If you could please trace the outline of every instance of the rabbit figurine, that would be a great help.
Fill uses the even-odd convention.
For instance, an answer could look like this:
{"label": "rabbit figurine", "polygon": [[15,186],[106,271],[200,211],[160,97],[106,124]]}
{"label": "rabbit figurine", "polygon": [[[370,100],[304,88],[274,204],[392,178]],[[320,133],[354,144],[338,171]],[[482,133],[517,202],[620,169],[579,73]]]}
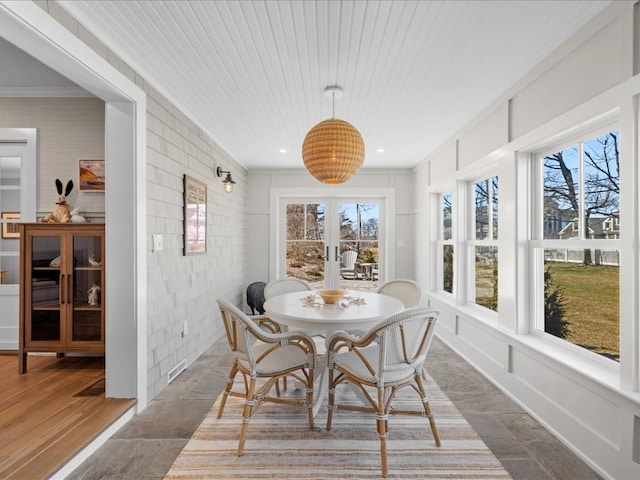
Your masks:
{"label": "rabbit figurine", "polygon": [[86,223],[87,219],[82,215],[83,211],[84,210],[80,207],[76,207],[76,208],[70,211],[70,221],[73,223]]}
{"label": "rabbit figurine", "polygon": [[101,290],[100,286],[95,283],[91,286],[87,292],[88,296],[88,304],[91,305],[98,305],[100,301],[100,296]]}
{"label": "rabbit figurine", "polygon": [[69,180],[63,193],[63,187],[62,183],[58,178],[55,181],[58,193],[58,199],[54,207],[53,212],[41,219],[41,223],[66,223],[71,222],[70,207],[67,203],[66,198],[71,192],[73,188],[73,182]]}

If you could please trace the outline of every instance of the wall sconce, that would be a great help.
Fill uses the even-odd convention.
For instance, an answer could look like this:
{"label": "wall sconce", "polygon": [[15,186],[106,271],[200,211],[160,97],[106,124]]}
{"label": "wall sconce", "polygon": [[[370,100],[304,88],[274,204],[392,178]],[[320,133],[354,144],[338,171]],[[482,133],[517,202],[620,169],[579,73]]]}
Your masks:
{"label": "wall sconce", "polygon": [[229,193],[233,190],[235,182],[232,178],[230,172],[231,171],[224,171],[219,165],[216,169],[216,174],[218,178],[222,177],[225,173],[227,174],[223,181],[221,182],[223,183],[225,192]]}

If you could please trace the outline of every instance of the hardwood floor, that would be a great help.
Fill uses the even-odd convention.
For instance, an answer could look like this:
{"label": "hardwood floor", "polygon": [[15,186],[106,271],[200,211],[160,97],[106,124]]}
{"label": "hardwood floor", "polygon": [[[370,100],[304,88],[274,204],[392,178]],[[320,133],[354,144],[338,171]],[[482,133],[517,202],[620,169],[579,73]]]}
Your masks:
{"label": "hardwood floor", "polygon": [[46,479],[72,458],[108,426],[135,404],[135,399],[106,399],[104,393],[104,359],[100,357],[81,357],[29,356],[27,374],[18,375],[18,355],[0,355],[0,479]]}

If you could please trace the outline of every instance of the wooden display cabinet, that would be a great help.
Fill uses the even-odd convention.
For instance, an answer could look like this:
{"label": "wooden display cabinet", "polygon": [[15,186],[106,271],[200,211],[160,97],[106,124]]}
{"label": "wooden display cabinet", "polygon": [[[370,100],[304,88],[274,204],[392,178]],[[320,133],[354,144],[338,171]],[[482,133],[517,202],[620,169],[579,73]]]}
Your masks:
{"label": "wooden display cabinet", "polygon": [[105,224],[57,224],[27,223],[20,225],[20,303],[19,373],[26,373],[28,352],[54,352],[59,354],[75,352],[90,353],[105,353],[105,267]]}

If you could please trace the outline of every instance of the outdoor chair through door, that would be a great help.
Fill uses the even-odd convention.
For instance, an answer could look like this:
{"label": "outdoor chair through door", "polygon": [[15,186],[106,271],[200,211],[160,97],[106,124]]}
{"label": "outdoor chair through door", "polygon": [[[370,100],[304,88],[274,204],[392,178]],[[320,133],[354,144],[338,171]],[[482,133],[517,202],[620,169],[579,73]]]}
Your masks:
{"label": "outdoor chair through door", "polygon": [[343,279],[357,279],[356,264],[358,252],[351,250],[347,250],[342,252],[340,274]]}

